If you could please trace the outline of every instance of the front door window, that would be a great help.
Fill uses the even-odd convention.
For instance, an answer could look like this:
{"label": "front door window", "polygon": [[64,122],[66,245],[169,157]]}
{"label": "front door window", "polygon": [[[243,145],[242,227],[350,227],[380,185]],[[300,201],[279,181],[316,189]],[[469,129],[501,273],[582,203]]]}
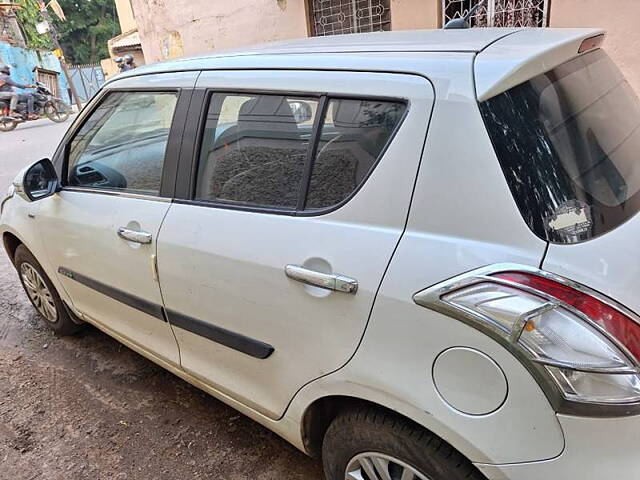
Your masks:
{"label": "front door window", "polygon": [[177,100],[177,94],[170,92],[113,92],[107,96],[84,124],[70,143],[68,158],[68,173],[65,185],[76,187],[85,187],[159,195],[162,172],[169,133]]}

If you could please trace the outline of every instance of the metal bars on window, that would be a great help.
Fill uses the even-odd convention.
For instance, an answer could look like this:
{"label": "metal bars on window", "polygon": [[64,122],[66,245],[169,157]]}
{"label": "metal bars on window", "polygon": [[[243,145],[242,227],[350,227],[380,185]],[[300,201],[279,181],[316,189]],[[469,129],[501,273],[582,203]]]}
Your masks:
{"label": "metal bars on window", "polygon": [[[471,18],[471,26],[476,27],[548,27],[549,0],[485,0],[482,5]],[[464,17],[470,9],[477,4],[479,0],[443,0],[443,25],[452,19]]]}
{"label": "metal bars on window", "polygon": [[309,0],[310,16],[312,35],[319,36],[391,30],[390,0]]}

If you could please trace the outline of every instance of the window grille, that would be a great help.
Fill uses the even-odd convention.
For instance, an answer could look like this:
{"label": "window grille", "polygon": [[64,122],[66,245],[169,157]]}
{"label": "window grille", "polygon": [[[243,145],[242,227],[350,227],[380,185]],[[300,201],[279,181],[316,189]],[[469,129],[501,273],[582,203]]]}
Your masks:
{"label": "window grille", "polygon": [[309,0],[312,35],[319,36],[391,30],[390,0]]}
{"label": "window grille", "polygon": [[[476,27],[546,27],[548,23],[549,0],[486,0],[483,4],[471,18],[471,26]],[[478,0],[443,0],[443,25],[452,19],[464,17],[470,9],[477,4]]]}

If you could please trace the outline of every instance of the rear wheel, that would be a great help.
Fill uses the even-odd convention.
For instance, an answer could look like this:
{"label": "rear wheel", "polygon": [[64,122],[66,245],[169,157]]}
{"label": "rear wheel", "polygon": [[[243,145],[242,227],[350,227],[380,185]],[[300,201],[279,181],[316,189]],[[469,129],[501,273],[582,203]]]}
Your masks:
{"label": "rear wheel", "polygon": [[57,123],[63,123],[70,117],[71,107],[63,102],[59,101],[50,104],[45,107],[45,113],[49,119]]}
{"label": "rear wheel", "polygon": [[0,118],[0,131],[3,132],[8,132],[13,130],[17,127],[17,123],[15,120],[11,119],[8,117],[2,117],[4,118]]}
{"label": "rear wheel", "polygon": [[358,480],[362,479],[383,480],[395,479],[402,480],[431,480],[429,478],[407,463],[394,457],[380,453],[374,452],[367,452],[356,455],[349,463],[345,472],[345,478],[348,480]]}
{"label": "rear wheel", "polygon": [[67,312],[61,299],[52,283],[36,259],[24,245],[19,245],[15,252],[14,261],[21,283],[31,302],[47,325],[56,333],[60,335],[70,335],[77,332],[81,327],[72,320]]}
{"label": "rear wheel", "polygon": [[330,425],[323,442],[323,464],[327,480],[480,480],[484,478],[472,464],[451,446],[443,440],[413,423],[397,415],[370,407],[364,407],[347,411],[337,417]]}

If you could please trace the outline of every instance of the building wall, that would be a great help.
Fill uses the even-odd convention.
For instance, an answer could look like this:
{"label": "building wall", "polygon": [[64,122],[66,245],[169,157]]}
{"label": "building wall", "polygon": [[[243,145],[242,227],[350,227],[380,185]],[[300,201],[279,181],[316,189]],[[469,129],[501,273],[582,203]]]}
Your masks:
{"label": "building wall", "polygon": [[119,70],[114,60],[110,58],[100,60],[101,67],[106,79],[110,79],[113,76],[119,73]]}
{"label": "building wall", "polygon": [[[116,0],[118,4],[131,2],[142,41],[142,45],[147,63],[218,49],[224,49],[272,41],[308,36],[308,14],[305,0],[236,0],[232,1],[192,0]],[[440,0],[391,0],[391,14],[392,28],[396,30],[424,28],[438,28],[440,23]],[[127,31],[123,23],[122,30]]]}
{"label": "building wall", "polygon": [[121,32],[124,33],[136,29],[137,25],[131,3],[131,0],[115,0],[116,7],[119,23],[121,28]]}
{"label": "building wall", "polygon": [[216,49],[223,49],[266,42],[307,36],[307,15],[304,0],[298,0],[168,0],[131,0],[142,41],[142,45],[147,63],[185,55],[200,53]]}
{"label": "building wall", "polygon": [[638,29],[638,19],[640,19],[640,0],[634,0],[563,0],[552,0],[551,7],[550,26],[555,27],[600,27],[606,29],[608,33],[604,48],[620,67],[635,90],[640,93],[640,62],[638,61],[640,45],[640,29]]}
{"label": "building wall", "polygon": [[434,29],[440,27],[441,19],[441,0],[391,0],[391,14],[392,30],[419,29]]}
{"label": "building wall", "polygon": [[[133,22],[137,22],[147,63],[151,63],[169,58],[284,39],[308,36],[308,15],[305,0],[153,0],[115,0],[119,6],[131,3],[136,16],[130,15]],[[605,48],[620,66],[635,89],[640,93],[640,64],[637,60],[640,43],[640,30],[635,26],[640,15],[640,0],[551,0],[550,27],[603,27],[609,32]],[[391,0],[391,21],[393,30],[433,28],[440,28],[441,22],[442,0]]]}
{"label": "building wall", "polygon": [[2,22],[9,27],[0,31],[0,42],[7,42],[17,46],[24,47],[26,46],[25,40],[17,19],[12,11],[5,8],[0,7],[0,22]]}
{"label": "building wall", "polygon": [[12,70],[12,78],[19,83],[27,84],[31,84],[35,82],[35,75],[34,68],[37,67],[61,73],[58,77],[60,93],[63,99],[68,102],[68,84],[61,68],[60,62],[56,56],[51,52],[35,50],[31,50],[11,45],[7,43],[0,43],[0,63],[8,64]]}

